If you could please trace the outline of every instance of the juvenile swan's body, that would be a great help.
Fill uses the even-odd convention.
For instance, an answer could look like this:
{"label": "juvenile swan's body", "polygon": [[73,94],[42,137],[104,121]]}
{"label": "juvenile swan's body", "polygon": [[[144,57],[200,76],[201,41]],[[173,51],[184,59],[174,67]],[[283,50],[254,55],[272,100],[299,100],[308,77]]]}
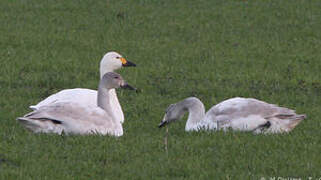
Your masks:
{"label": "juvenile swan's body", "polygon": [[206,113],[203,103],[198,98],[190,97],[169,106],[165,115],[159,126],[159,128],[173,121],[180,119],[187,110],[189,113],[188,119],[185,128],[186,131],[197,131],[202,129],[215,130],[227,130],[229,129],[243,131],[252,131],[256,133],[277,133],[288,132],[290,131],[305,118],[305,115],[299,115],[295,113],[295,111],[290,109],[281,107],[251,98],[243,98],[237,97],[226,100],[214,106]]}
{"label": "juvenile swan's body", "polygon": [[[66,89],[52,95],[35,105],[30,106],[31,109],[35,110],[39,109],[43,106],[49,105],[53,103],[64,102],[76,102],[80,104],[92,106],[97,106],[97,91],[95,90],[79,88],[73,89]],[[100,78],[102,78],[104,74],[108,72],[112,72],[122,67],[135,66],[135,64],[129,61],[128,61],[119,54],[115,52],[108,52],[103,58],[100,63]],[[109,97],[111,109],[117,119],[122,123],[124,122],[124,115],[120,103],[119,103],[115,89],[111,89],[109,92]]]}
{"label": "juvenile swan's body", "polygon": [[70,134],[90,134],[95,133],[105,135],[107,134],[115,136],[122,136],[123,134],[122,123],[113,114],[110,99],[110,90],[120,87],[133,89],[122,78],[118,73],[109,72],[104,75],[100,81],[98,89],[98,95],[96,98],[97,105],[88,105],[77,102],[58,102],[43,106],[24,116],[16,119],[28,129],[36,133],[55,133],[59,134],[63,133]]}

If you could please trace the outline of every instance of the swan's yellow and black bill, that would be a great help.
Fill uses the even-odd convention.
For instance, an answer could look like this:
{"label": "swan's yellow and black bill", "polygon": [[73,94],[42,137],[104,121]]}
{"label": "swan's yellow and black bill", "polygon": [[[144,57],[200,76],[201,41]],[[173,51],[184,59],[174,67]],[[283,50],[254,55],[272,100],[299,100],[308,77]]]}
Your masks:
{"label": "swan's yellow and black bill", "polygon": [[163,121],[157,126],[160,128],[161,128],[168,124],[168,121]]}
{"label": "swan's yellow and black bill", "polygon": [[134,67],[137,65],[129,61],[122,57],[120,59],[122,63],[122,66],[125,67],[130,67],[130,66]]}
{"label": "swan's yellow and black bill", "polygon": [[137,89],[133,87],[126,83],[126,84],[120,86],[120,88],[131,90],[137,90]]}

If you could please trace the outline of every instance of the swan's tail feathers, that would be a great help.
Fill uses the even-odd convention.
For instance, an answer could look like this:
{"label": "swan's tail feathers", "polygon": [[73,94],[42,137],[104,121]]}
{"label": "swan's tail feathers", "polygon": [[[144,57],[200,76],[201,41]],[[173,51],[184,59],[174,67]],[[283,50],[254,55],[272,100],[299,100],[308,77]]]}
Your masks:
{"label": "swan's tail feathers", "polygon": [[306,115],[304,114],[300,114],[293,113],[289,114],[279,114],[269,117],[266,118],[267,121],[270,121],[271,124],[269,128],[266,129],[266,133],[278,133],[289,132],[295,128],[300,122],[306,118]]}
{"label": "swan's tail feathers", "polygon": [[38,109],[37,105],[32,105],[28,107],[33,110],[37,110]]}
{"label": "swan's tail feathers", "polygon": [[291,120],[291,122],[289,126],[290,126],[290,129],[292,129],[297,126],[300,122],[306,118],[306,115],[304,114],[300,114],[302,115],[295,115]]}
{"label": "swan's tail feathers", "polygon": [[56,120],[39,119],[35,119],[29,118],[25,116],[26,117],[18,117],[17,120],[20,123],[27,129],[35,133],[54,133],[61,134],[63,130],[64,129],[60,126],[61,122]]}
{"label": "swan's tail feathers", "polygon": [[288,120],[289,125],[288,125],[290,129],[292,129],[296,126],[303,120],[307,117],[306,116],[305,114],[289,114],[291,115],[285,114],[281,114],[274,117],[281,119],[282,120]]}
{"label": "swan's tail feathers", "polygon": [[306,119],[307,115],[306,117],[306,114],[298,114],[300,115],[296,115],[293,120],[297,121],[301,121],[305,119]]}
{"label": "swan's tail feathers", "polygon": [[41,129],[41,125],[36,121],[26,117],[19,117],[18,116],[17,121],[20,123],[27,129],[34,132],[38,132],[39,129]]}
{"label": "swan's tail feathers", "polygon": [[279,114],[274,117],[281,119],[296,120],[302,120],[306,118],[306,115],[304,114],[299,114],[301,115],[295,114]]}
{"label": "swan's tail feathers", "polygon": [[303,120],[303,119],[307,118],[306,114],[299,114],[301,115],[297,115],[297,119]]}

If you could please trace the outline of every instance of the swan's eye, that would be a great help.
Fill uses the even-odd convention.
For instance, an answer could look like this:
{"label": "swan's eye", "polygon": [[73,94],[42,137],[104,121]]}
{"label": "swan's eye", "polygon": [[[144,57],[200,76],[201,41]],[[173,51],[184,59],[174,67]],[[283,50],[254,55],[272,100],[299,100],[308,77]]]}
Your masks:
{"label": "swan's eye", "polygon": [[116,79],[119,79],[119,77],[117,76],[113,77]]}
{"label": "swan's eye", "polygon": [[116,56],[116,59],[120,59],[119,55],[117,58]]}

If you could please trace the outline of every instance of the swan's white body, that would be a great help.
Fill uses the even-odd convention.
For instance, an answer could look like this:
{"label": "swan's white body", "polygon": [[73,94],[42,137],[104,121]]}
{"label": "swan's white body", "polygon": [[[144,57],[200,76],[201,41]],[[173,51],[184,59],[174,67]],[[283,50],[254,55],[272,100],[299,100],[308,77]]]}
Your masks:
{"label": "swan's white body", "polygon": [[[96,106],[97,104],[97,90],[86,89],[82,88],[77,88],[73,89],[66,89],[52,95],[40,102],[36,105],[34,106],[30,106],[31,109],[36,110],[42,107],[42,106],[46,106],[50,105],[54,103],[63,102],[73,102],[89,106]],[[117,119],[122,123],[124,122],[124,115],[120,104],[117,97],[116,90],[112,88],[109,92],[110,96],[110,102],[112,110],[112,111]]]}
{"label": "swan's white body", "polygon": [[[97,91],[95,90],[80,88],[76,88],[74,89],[66,89],[52,95],[40,102],[36,105],[29,106],[31,109],[36,110],[41,108],[41,107],[49,105],[53,103],[64,102],[73,102],[90,106],[97,106]],[[115,52],[110,52],[105,54],[100,63],[100,78],[108,72],[112,72],[122,67],[123,64],[127,62],[121,55]],[[119,103],[115,89],[112,89],[108,92],[110,93],[109,97],[110,97],[111,110],[116,118],[122,123],[124,122],[124,115],[120,103]]]}
{"label": "swan's white body", "polygon": [[81,102],[72,101],[58,102],[54,102],[50,104],[42,106],[32,112],[27,114],[23,117],[18,118],[19,122],[23,124],[28,129],[36,133],[79,134],[97,134],[119,136],[123,135],[122,123],[115,117],[109,100],[110,96],[110,92],[111,88],[122,87],[125,83],[119,74],[108,72],[101,80],[96,98],[97,105],[88,105]]}
{"label": "swan's white body", "polygon": [[96,106],[86,105],[81,103],[73,102],[57,102],[46,106],[42,106],[38,109],[18,119],[26,128],[36,133],[50,133],[63,134],[61,133],[70,134],[96,134],[118,136],[122,136],[123,134],[122,124],[118,121],[112,118],[111,112],[107,112],[101,108]]}
{"label": "swan's white body", "polygon": [[205,109],[203,103],[198,98],[192,97],[170,106],[160,126],[169,122],[179,119],[185,111],[189,111],[188,119],[185,128],[186,131],[198,131],[203,129],[214,130],[227,130],[229,129],[241,131],[252,131],[256,133],[274,133],[289,132],[301,121],[305,118],[305,115],[299,115],[295,113],[295,111],[290,109],[281,107],[251,98],[243,98],[237,97],[226,100],[214,106],[205,114]]}

